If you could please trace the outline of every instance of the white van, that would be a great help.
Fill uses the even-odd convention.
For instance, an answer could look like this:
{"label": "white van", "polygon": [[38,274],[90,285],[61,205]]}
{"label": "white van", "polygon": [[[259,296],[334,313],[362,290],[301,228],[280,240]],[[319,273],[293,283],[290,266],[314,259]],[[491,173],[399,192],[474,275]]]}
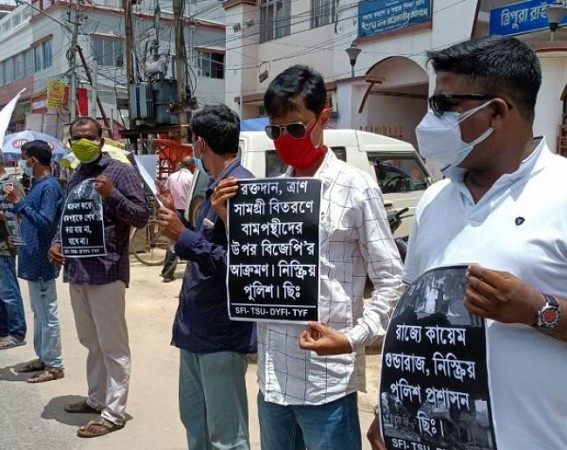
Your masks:
{"label": "white van", "polygon": [[[399,210],[408,207],[408,212],[404,214],[405,219],[396,232],[395,236],[408,236],[416,205],[423,192],[432,182],[432,177],[426,166],[412,145],[403,141],[373,133],[349,129],[325,129],[324,134],[324,143],[342,160],[370,174],[378,183],[384,195],[384,201],[387,209]],[[240,153],[241,163],[257,177],[269,177],[281,175],[286,168],[277,155],[273,144],[264,131],[245,131],[240,133]]]}

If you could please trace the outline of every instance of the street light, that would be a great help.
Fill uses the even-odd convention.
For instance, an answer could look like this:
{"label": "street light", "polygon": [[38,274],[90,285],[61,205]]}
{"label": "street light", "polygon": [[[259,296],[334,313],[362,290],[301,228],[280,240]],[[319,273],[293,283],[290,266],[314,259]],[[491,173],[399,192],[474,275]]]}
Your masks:
{"label": "street light", "polygon": [[546,8],[550,32],[550,42],[555,42],[555,34],[562,20],[567,14],[567,7],[564,6],[563,2],[555,2]]}
{"label": "street light", "polygon": [[354,78],[354,73],[355,75],[354,69],[357,59],[362,50],[358,48],[355,41],[353,41],[350,47],[346,49],[347,54],[349,58],[351,67],[351,78]]}

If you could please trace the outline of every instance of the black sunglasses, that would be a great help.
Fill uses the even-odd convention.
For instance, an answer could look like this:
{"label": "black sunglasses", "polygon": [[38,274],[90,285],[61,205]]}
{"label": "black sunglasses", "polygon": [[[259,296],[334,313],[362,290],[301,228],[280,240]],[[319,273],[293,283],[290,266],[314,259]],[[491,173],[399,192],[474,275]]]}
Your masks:
{"label": "black sunglasses", "polygon": [[281,137],[284,131],[291,137],[296,139],[300,139],[306,136],[307,130],[307,126],[300,122],[295,122],[297,123],[292,123],[280,125],[269,125],[265,127],[265,131],[268,137],[272,140],[276,140]]}
{"label": "black sunglasses", "polygon": [[466,100],[485,101],[491,100],[498,97],[496,95],[486,94],[436,94],[429,97],[429,105],[431,109],[437,117],[441,117],[445,112],[449,111],[460,103],[460,101]]}

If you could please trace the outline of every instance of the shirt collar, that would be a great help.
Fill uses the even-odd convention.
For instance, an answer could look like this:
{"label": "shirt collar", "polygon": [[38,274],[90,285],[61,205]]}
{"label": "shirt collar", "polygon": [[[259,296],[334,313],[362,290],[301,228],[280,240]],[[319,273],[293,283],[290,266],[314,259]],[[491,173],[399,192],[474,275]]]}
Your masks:
{"label": "shirt collar", "polygon": [[216,179],[211,178],[211,180],[208,189],[211,190],[215,188],[221,180],[222,180],[228,177],[236,168],[240,166],[240,158],[237,157],[231,161],[218,176]]}

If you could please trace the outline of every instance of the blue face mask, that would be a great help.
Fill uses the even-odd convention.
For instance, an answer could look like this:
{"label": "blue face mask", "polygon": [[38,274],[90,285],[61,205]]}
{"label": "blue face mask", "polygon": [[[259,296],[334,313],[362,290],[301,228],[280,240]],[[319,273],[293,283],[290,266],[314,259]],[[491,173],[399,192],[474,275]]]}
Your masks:
{"label": "blue face mask", "polygon": [[203,141],[199,140],[194,144],[193,149],[193,160],[197,169],[202,172],[208,174],[208,172],[205,168],[202,161],[201,157],[202,155],[202,151],[200,156],[197,156],[197,150],[196,148],[198,143]]}
{"label": "blue face mask", "polygon": [[32,166],[28,166],[27,161],[28,160],[24,161],[23,160],[22,169],[23,173],[30,178],[33,177],[33,164]]}
{"label": "blue face mask", "polygon": [[27,176],[29,177],[33,177],[33,167],[31,167],[25,166],[23,169],[23,173]]}

